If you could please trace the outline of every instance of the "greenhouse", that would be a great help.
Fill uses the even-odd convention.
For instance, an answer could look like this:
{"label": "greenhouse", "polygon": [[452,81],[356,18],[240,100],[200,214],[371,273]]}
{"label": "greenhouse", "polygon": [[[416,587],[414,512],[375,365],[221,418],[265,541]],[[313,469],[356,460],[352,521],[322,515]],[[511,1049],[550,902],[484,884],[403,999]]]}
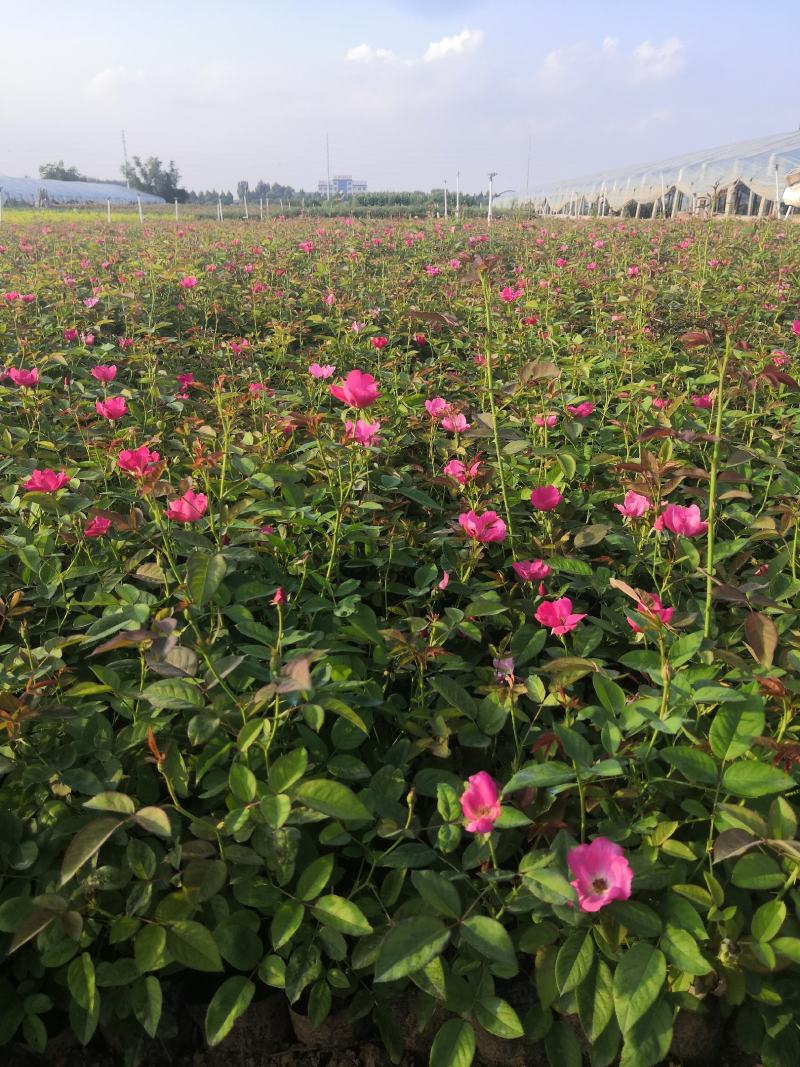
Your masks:
{"label": "greenhouse", "polygon": [[103,204],[110,200],[112,204],[135,204],[138,197],[143,204],[165,204],[163,198],[115,183],[97,182],[67,181],[26,177],[18,178],[0,175],[0,195],[3,204],[11,202],[42,207],[52,204]]}
{"label": "greenhouse", "polygon": [[674,216],[681,212],[763,216],[782,213],[796,203],[800,180],[800,131],[700,151],[641,165],[597,173],[580,178],[561,180],[500,198],[500,206],[527,204],[546,214],[599,215],[619,213],[640,217],[654,215]]}

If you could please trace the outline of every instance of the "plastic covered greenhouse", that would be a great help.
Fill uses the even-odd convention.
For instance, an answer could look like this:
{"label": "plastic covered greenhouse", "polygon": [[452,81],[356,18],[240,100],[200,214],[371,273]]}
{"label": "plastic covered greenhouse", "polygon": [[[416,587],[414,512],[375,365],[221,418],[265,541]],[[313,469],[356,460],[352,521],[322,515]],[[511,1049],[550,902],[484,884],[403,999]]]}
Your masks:
{"label": "plastic covered greenhouse", "polygon": [[681,211],[722,212],[726,214],[763,215],[781,212],[786,204],[795,204],[796,187],[800,179],[800,135],[800,131],[700,151],[650,163],[547,184],[521,193],[509,193],[499,199],[498,206],[529,205],[546,214],[609,214],[614,213],[675,215]]}
{"label": "plastic covered greenhouse", "polygon": [[74,181],[66,181],[25,177],[17,178],[0,175],[0,195],[4,204],[11,202],[43,206],[47,204],[88,204],[93,203],[104,204],[109,200],[114,204],[135,204],[138,196],[143,204],[165,203],[163,198],[129,188],[120,184]]}

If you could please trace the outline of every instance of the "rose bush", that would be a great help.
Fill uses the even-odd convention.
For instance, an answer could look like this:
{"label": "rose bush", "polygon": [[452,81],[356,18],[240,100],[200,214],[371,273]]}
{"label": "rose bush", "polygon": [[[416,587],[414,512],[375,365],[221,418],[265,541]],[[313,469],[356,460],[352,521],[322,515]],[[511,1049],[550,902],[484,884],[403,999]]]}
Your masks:
{"label": "rose bush", "polygon": [[175,1038],[187,998],[203,1002],[207,1042],[220,1043],[254,999],[276,989],[315,1027],[337,1010],[374,1021],[393,1060],[402,1057],[410,1003],[435,1067],[469,1064],[488,1034],[523,1049],[542,1041],[552,1067],[659,1064],[687,1017],[722,1025],[766,1067],[793,1067],[800,1057],[799,633],[798,524],[797,235],[773,225],[495,223],[490,237],[478,227],[271,220],[264,224],[5,224],[0,266],[7,290],[36,297],[1,302],[0,553],[0,932],[0,1043],[21,1040],[39,1052],[67,1024],[83,1044],[111,1031],[132,1066]]}

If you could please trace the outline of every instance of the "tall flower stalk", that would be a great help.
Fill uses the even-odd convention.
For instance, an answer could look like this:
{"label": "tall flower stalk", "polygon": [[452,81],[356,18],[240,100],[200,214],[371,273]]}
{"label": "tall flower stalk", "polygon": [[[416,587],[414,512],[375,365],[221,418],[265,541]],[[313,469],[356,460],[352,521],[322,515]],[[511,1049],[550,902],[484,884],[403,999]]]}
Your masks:
{"label": "tall flower stalk", "polygon": [[715,421],[709,485],[708,522],[706,557],[706,581],[704,637],[709,637],[711,628],[712,612],[711,602],[712,598],[716,525],[716,488],[720,454],[722,419],[724,408],[724,390],[725,376],[730,353],[730,338],[726,336],[725,351],[718,361],[718,380],[715,401]]}
{"label": "tall flower stalk", "polygon": [[503,504],[504,512],[512,555],[516,558],[515,544],[513,528],[508,500],[503,459],[501,450],[497,418],[497,410],[495,401],[492,362],[492,322],[491,297],[487,275],[485,271],[480,271],[480,279],[484,303],[486,327],[486,385],[492,422],[492,430],[495,454]]}

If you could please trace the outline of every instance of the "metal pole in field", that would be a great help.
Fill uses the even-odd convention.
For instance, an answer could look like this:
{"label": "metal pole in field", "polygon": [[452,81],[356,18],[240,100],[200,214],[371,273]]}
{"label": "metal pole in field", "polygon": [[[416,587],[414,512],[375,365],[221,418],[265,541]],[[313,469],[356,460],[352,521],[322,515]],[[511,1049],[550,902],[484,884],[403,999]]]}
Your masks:
{"label": "metal pole in field", "polygon": [[110,225],[111,221],[111,203],[110,198],[107,198],[107,221]]}
{"label": "metal pole in field", "polygon": [[487,219],[487,224],[490,225],[492,220],[492,210],[493,188],[493,179],[497,176],[497,172],[490,172],[488,176],[489,180],[488,200]]}
{"label": "metal pole in field", "polygon": [[144,224],[144,219],[141,200],[141,196],[137,196],[137,200],[139,220],[142,225]]}
{"label": "metal pole in field", "polygon": [[448,216],[448,196],[447,183],[446,178],[443,182],[444,188],[444,217],[447,218]]}
{"label": "metal pole in field", "polygon": [[266,213],[268,217],[269,215],[269,200],[268,193],[265,197],[265,201]]}
{"label": "metal pole in field", "polygon": [[779,186],[779,176],[778,165],[776,162],[775,167],[775,188],[776,192],[775,203],[775,211],[776,217],[780,217],[781,198]]}
{"label": "metal pole in field", "polygon": [[664,177],[662,172],[661,177],[661,189],[662,211],[662,216],[666,219],[666,209],[665,186]]}
{"label": "metal pole in field", "polygon": [[247,200],[247,196],[246,192],[243,192],[244,216],[245,220],[249,219],[248,207]]}
{"label": "metal pole in field", "polygon": [[174,201],[174,206],[175,220],[178,221],[179,217],[178,199],[176,197]]}
{"label": "metal pole in field", "polygon": [[331,198],[330,163],[329,142],[329,137],[326,133],[326,200],[329,202]]}
{"label": "metal pole in field", "polygon": [[262,196],[259,200],[259,207],[260,221],[263,221],[264,214],[263,207],[263,198]]}
{"label": "metal pole in field", "polygon": [[456,171],[456,198],[455,213],[457,220],[460,216],[460,171]]}
{"label": "metal pole in field", "polygon": [[223,222],[223,215],[222,202],[221,197],[218,197],[218,221]]}

